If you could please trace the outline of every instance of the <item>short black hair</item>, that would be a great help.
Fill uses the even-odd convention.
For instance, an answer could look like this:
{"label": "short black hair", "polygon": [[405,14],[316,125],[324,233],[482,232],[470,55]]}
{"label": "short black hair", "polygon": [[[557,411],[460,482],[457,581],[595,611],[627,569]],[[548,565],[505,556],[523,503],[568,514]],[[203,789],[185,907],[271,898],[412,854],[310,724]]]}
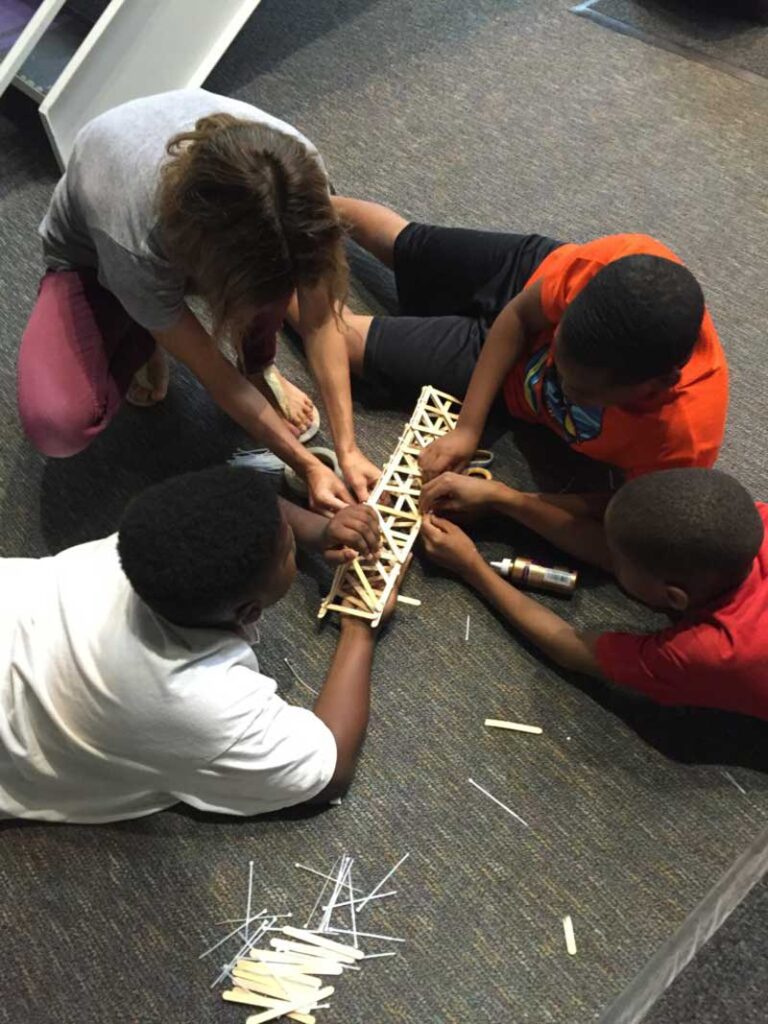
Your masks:
{"label": "short black hair", "polygon": [[751,496],[739,482],[722,471],[699,468],[681,468],[660,471],[637,478],[624,485],[611,500],[606,513],[606,530],[609,540],[628,559],[660,579],[680,585],[688,584],[707,573],[712,573],[721,591],[742,583],[763,541],[764,529],[761,517]]}
{"label": "short black hair", "polygon": [[118,552],[123,570],[135,592],[153,610],[173,622],[184,625],[206,625],[219,621],[253,593],[261,581],[266,581],[275,564],[282,518],[276,493],[256,470],[245,467],[220,466],[173,477],[148,488],[131,502],[123,514],[118,533]]}
{"label": "short black hair", "polygon": [[640,254],[623,257],[607,264],[592,278],[567,307],[561,320],[558,341],[566,355],[581,366],[608,371],[617,384],[642,383],[680,368],[689,360],[699,333],[705,308],[702,290],[692,273],[681,264],[662,257]]}

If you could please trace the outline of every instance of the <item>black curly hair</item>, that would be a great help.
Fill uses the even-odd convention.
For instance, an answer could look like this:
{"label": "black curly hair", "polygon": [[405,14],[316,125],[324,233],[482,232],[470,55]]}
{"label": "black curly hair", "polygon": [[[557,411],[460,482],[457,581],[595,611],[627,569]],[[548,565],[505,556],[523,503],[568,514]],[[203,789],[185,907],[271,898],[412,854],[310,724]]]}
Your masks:
{"label": "black curly hair", "polygon": [[118,532],[118,551],[122,567],[135,592],[151,609],[173,622],[186,626],[206,625],[227,620],[239,603],[246,601],[274,569],[282,518],[276,494],[260,474],[246,467],[219,466],[170,478],[145,490],[129,504],[123,515]]}
{"label": "black curly hair", "polygon": [[700,330],[705,307],[702,290],[692,273],[682,265],[666,258],[642,254],[627,256],[609,263],[594,276],[567,307],[560,323],[558,342],[566,356],[581,366],[608,371],[613,382],[620,385],[642,383],[683,367],[690,358]]}
{"label": "black curly hair", "polygon": [[747,575],[763,541],[764,531],[762,519],[751,496],[739,482],[722,471],[699,468],[681,468],[655,472],[630,481],[617,492],[608,506],[605,522],[608,539],[625,557],[659,578],[680,585],[690,584],[704,573],[714,575],[716,582],[713,592],[724,591],[740,584]]}

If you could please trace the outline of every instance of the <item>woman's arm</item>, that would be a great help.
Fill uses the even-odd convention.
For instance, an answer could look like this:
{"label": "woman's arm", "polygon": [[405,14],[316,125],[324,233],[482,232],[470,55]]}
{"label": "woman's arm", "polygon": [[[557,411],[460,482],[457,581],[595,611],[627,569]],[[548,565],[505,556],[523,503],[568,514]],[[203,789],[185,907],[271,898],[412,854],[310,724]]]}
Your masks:
{"label": "woman's arm", "polygon": [[352,500],[343,483],[300,444],[284,420],[258,390],[222,355],[216,344],[191,311],[187,308],[178,323],[169,329],[153,331],[153,335],[160,345],[189,368],[219,406],[262,445],[270,449],[308,482],[314,507],[325,510],[341,508]]}
{"label": "woman's arm", "polygon": [[349,358],[342,328],[334,314],[324,289],[298,288],[299,327],[312,373],[317,383],[329,421],[335,449],[344,476],[358,500],[364,501],[381,472],[358,450],[355,438],[350,381]]}

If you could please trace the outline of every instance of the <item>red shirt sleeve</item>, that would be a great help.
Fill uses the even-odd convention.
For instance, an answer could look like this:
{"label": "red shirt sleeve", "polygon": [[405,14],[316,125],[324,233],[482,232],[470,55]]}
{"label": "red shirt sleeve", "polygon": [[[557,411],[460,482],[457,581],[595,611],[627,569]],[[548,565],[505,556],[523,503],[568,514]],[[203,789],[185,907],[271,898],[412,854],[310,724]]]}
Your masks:
{"label": "red shirt sleeve", "polygon": [[679,629],[674,627],[654,634],[641,635],[618,632],[603,633],[597,640],[595,652],[601,670],[606,677],[616,684],[641,692],[659,703],[670,705],[693,705],[716,706],[720,702],[712,700],[705,687],[698,688],[696,672],[691,673],[686,654],[687,646]]}

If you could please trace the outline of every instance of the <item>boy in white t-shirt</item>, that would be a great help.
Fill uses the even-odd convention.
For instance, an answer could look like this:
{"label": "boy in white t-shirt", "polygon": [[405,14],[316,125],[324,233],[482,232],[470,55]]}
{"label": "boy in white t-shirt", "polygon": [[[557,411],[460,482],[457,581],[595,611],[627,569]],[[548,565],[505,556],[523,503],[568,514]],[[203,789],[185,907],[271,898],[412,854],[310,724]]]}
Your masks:
{"label": "boy in white t-shirt", "polygon": [[282,501],[256,472],[246,468],[219,467],[173,478],[148,489],[128,507],[117,534],[40,559],[0,558],[0,816],[95,823],[142,816],[182,801],[203,810],[250,816],[307,801],[325,802],[344,793],[351,781],[368,720],[370,675],[377,633],[364,622],[344,616],[335,655],[313,711],[291,706],[277,696],[275,682],[262,674],[247,638],[247,627],[287,592],[295,575],[295,544],[320,552],[332,563],[377,550],[379,528],[372,508],[351,505],[329,520]]}

